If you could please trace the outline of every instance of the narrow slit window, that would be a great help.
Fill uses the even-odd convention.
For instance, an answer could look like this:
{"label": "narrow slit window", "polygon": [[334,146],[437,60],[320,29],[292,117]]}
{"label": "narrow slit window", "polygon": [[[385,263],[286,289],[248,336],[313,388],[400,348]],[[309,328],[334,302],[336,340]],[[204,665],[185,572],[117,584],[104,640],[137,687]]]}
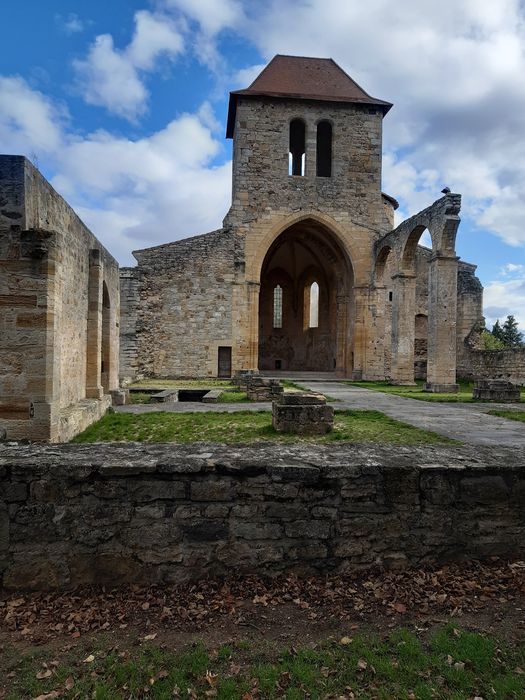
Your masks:
{"label": "narrow slit window", "polygon": [[305,123],[299,119],[294,119],[290,124],[289,153],[289,175],[298,176],[304,176],[305,172]]}
{"label": "narrow slit window", "polygon": [[278,285],[274,288],[273,301],[273,328],[282,328],[282,313],[283,291],[280,285]]}
{"label": "narrow slit window", "polygon": [[319,324],[319,286],[317,282],[313,282],[310,287],[310,298],[309,321],[309,328],[317,328]]}
{"label": "narrow slit window", "polygon": [[316,152],[317,159],[316,166],[316,174],[320,177],[331,177],[332,171],[332,125],[327,121],[323,121],[318,124],[317,129]]}

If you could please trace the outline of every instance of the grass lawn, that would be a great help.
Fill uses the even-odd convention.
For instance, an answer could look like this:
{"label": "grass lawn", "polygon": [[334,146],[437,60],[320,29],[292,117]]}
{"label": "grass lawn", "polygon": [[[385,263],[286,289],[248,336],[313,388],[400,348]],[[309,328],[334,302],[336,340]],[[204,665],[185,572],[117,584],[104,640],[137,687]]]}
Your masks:
{"label": "grass lawn", "polygon": [[497,416],[523,422],[525,423],[525,411],[521,410],[514,410],[510,409],[508,410],[492,410],[488,412],[490,416],[491,415]]}
{"label": "grass lawn", "polygon": [[218,403],[230,403],[249,402],[247,395],[245,392],[234,390],[227,390],[222,393],[218,399]]}
{"label": "grass lawn", "polygon": [[[458,393],[451,393],[435,394],[422,391],[426,382],[418,379],[415,386],[399,386],[390,384],[386,381],[354,381],[344,382],[351,385],[361,387],[368,389],[415,399],[433,402],[473,402],[472,396],[473,382],[459,381],[459,389]],[[525,403],[525,388],[521,388],[521,401]]]}
{"label": "grass lawn", "polygon": [[200,642],[174,652],[168,644],[157,646],[148,641],[139,646],[117,644],[107,639],[65,647],[65,651],[51,650],[36,650],[24,653],[8,647],[0,658],[0,696],[6,700],[20,700],[39,697],[48,698],[110,700],[144,698],[163,700],[178,698],[233,700],[261,700],[279,698],[290,700],[337,698],[348,700],[466,700],[475,698],[517,700],[525,697],[525,649],[523,645],[505,643],[493,637],[448,626],[436,630],[425,638],[401,628],[384,635],[360,634],[287,649],[272,641],[237,640],[211,649]]}
{"label": "grass lawn", "polygon": [[250,443],[264,441],[293,443],[304,441],[322,443],[346,441],[358,443],[365,442],[384,442],[404,444],[437,443],[451,443],[455,442],[433,432],[422,430],[392,419],[377,411],[351,410],[336,412],[334,431],[325,436],[302,437],[295,435],[278,433],[273,429],[270,411],[258,412],[241,411],[233,413],[184,413],[156,412],[143,414],[109,413],[72,440],[76,443],[123,441],[191,443],[201,441],[229,443]]}

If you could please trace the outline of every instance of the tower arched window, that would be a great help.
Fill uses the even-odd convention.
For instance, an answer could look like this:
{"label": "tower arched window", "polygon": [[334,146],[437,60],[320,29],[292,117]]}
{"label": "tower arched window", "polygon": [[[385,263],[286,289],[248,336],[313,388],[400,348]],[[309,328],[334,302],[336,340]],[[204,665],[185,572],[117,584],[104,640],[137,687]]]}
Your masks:
{"label": "tower arched window", "polygon": [[319,286],[317,282],[313,282],[310,286],[309,293],[309,328],[317,328],[319,324]]}
{"label": "tower arched window", "polygon": [[305,155],[306,133],[305,123],[300,119],[295,119],[290,122],[289,145],[289,175],[298,176],[304,176],[305,172]]}
{"label": "tower arched window", "polygon": [[321,121],[317,126],[316,153],[316,174],[320,177],[331,177],[332,171],[332,125],[327,121]]}
{"label": "tower arched window", "polygon": [[273,291],[273,327],[278,329],[282,328],[282,321],[283,317],[282,313],[283,307],[283,291],[281,286],[277,285]]}

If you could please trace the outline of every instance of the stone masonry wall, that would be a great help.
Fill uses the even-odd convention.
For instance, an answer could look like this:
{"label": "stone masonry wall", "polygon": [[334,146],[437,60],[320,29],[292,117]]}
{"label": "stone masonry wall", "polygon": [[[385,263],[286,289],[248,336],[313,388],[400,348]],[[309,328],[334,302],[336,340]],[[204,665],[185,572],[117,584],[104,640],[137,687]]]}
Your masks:
{"label": "stone masonry wall", "polygon": [[467,347],[462,362],[458,367],[458,375],[463,378],[472,380],[483,379],[504,379],[525,386],[525,348],[511,348],[503,350],[475,350]]}
{"label": "stone masonry wall", "polygon": [[120,349],[119,368],[121,383],[136,379],[139,374],[139,363],[137,343],[137,328],[139,320],[138,312],[139,296],[139,274],[137,268],[120,268]]}
{"label": "stone masonry wall", "polygon": [[[236,236],[230,231],[220,230],[203,235],[135,252],[139,264],[136,272],[138,281],[137,355],[136,372],[145,376],[172,377],[217,376],[218,350],[220,346],[232,346],[232,299],[236,268]],[[130,300],[128,296],[123,301],[123,313],[130,317]],[[128,290],[130,283],[124,282]]]}
{"label": "stone masonry wall", "polygon": [[102,445],[0,448],[0,575],[5,589],[40,589],[92,583],[113,585],[127,581],[175,582],[234,571],[267,574],[290,570],[306,573],[379,565],[396,566],[461,558],[493,556],[523,557],[525,553],[525,456],[510,449],[424,446],[285,446],[223,447],[201,443],[197,445]]}
{"label": "stone masonry wall", "polygon": [[71,208],[32,165],[22,156],[0,156],[0,305],[2,309],[0,320],[0,428],[7,431],[8,439],[48,440],[57,441],[67,439],[101,415],[107,407],[107,401],[99,401],[96,407],[86,401],[86,384],[89,266],[91,250],[97,248],[110,303],[108,331],[109,389],[118,386],[118,313],[119,309],[118,264],[86,227]]}
{"label": "stone masonry wall", "polygon": [[[333,215],[335,219],[352,219],[378,234],[390,230],[390,223],[385,215],[385,204],[381,194],[382,124],[383,113],[379,108],[329,102],[307,102],[303,100],[258,98],[238,98],[234,136],[232,206],[224,225],[244,226],[270,211],[288,213],[299,208],[304,210],[317,209]],[[289,123],[298,117],[306,123],[305,176],[289,176]],[[316,177],[316,135],[317,123],[324,119],[332,123],[332,177]]]}
{"label": "stone masonry wall", "polygon": [[[483,295],[483,289],[479,280],[475,274],[476,266],[460,260],[458,266],[457,307],[457,348],[458,376],[463,377],[463,372],[469,372],[468,349],[465,345],[465,341],[481,314]],[[428,333],[427,325],[428,315],[428,284],[429,262],[432,255],[432,250],[419,244],[416,253],[416,301],[415,308],[416,312],[415,325],[415,379],[426,379]],[[394,269],[394,261],[390,257],[386,264],[384,277],[386,302],[385,307],[385,377],[390,375],[392,308],[392,302],[388,300],[388,294],[393,290],[391,277]]]}

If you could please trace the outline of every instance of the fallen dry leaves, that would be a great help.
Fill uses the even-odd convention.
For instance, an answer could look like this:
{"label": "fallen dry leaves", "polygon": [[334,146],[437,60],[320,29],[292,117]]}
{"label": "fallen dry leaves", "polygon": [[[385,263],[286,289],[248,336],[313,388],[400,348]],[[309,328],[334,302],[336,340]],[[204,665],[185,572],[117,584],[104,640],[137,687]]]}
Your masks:
{"label": "fallen dry leaves", "polygon": [[111,590],[89,587],[67,592],[32,593],[23,596],[19,593],[0,599],[0,625],[32,642],[44,642],[52,638],[66,635],[75,638],[92,631],[125,629],[130,625],[143,627],[144,641],[156,638],[153,630],[166,627],[192,631],[201,629],[215,621],[226,619],[235,624],[249,624],[264,610],[287,604],[294,606],[309,620],[364,618],[369,615],[378,614],[396,616],[406,614],[417,616],[444,614],[459,615],[480,610],[490,602],[506,603],[517,600],[525,591],[525,563],[498,560],[484,563],[473,562],[398,571],[379,570],[340,575],[300,578],[294,575],[279,576],[272,579],[250,576],[203,580],[187,584],[163,586],[129,586]]}

